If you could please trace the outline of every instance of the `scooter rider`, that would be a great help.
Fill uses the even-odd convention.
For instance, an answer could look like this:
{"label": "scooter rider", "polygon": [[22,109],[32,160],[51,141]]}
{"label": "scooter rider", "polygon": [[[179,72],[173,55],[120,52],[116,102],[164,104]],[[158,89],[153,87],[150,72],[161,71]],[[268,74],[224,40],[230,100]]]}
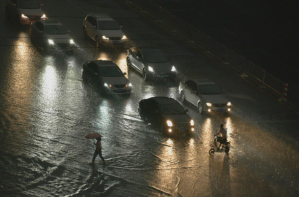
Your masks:
{"label": "scooter rider", "polygon": [[[227,132],[225,128],[224,130],[224,125],[222,124],[221,123],[220,128],[218,133],[213,136],[215,136],[222,135],[216,139],[218,140],[216,142],[215,140],[215,145],[217,148],[218,149],[220,148],[221,144],[223,144],[227,142]],[[219,147],[217,146],[217,142],[220,142]]]}

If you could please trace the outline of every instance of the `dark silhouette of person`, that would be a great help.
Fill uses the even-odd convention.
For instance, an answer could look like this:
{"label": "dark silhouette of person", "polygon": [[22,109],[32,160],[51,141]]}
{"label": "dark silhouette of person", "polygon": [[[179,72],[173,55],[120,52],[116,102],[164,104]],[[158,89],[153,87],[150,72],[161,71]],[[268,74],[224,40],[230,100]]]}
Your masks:
{"label": "dark silhouette of person", "polygon": [[97,142],[95,143],[96,147],[96,149],[94,153],[92,163],[94,163],[96,156],[99,155],[102,160],[104,165],[106,164],[104,159],[102,155],[102,150],[101,141],[101,137],[99,137],[98,139],[97,137]]}

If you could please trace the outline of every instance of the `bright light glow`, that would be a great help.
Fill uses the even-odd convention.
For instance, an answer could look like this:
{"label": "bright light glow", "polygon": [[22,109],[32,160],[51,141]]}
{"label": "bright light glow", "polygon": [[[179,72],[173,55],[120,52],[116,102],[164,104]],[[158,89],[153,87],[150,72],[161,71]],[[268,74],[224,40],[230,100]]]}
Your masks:
{"label": "bright light glow", "polygon": [[70,39],[70,44],[75,44],[73,40],[74,39]]}
{"label": "bright light glow", "polygon": [[172,129],[168,129],[169,132],[172,132]]}
{"label": "bright light glow", "polygon": [[210,107],[213,105],[210,103],[206,103],[207,106]]}
{"label": "bright light glow", "polygon": [[173,123],[169,120],[167,120],[167,125],[170,127],[174,126],[173,125]]}
{"label": "bright light glow", "polygon": [[176,72],[176,69],[173,65],[171,71],[174,72]]}
{"label": "bright light glow", "polygon": [[108,84],[106,83],[103,84],[105,85],[103,86],[108,87]]}
{"label": "bright light glow", "polygon": [[102,36],[103,39],[108,40],[109,40],[109,38],[105,36]]}
{"label": "bright light glow", "polygon": [[191,127],[191,131],[194,131],[196,129],[192,128]]}
{"label": "bright light glow", "polygon": [[211,112],[211,109],[208,109],[208,112]]}
{"label": "bright light glow", "polygon": [[51,45],[54,45],[54,41],[50,39],[48,39],[48,43]]}
{"label": "bright light glow", "polygon": [[127,38],[124,34],[123,37],[120,39],[124,40],[122,39],[127,39]]}
{"label": "bright light glow", "polygon": [[125,85],[127,86],[125,87],[132,87],[132,84],[130,83]]}
{"label": "bright light glow", "polygon": [[44,13],[41,17],[41,19],[46,19],[46,15]]}
{"label": "bright light glow", "polygon": [[227,106],[231,106],[231,102],[229,102],[228,101]]}
{"label": "bright light glow", "polygon": [[192,126],[194,126],[194,121],[195,120],[191,119],[190,124]]}
{"label": "bright light glow", "polygon": [[154,72],[154,69],[150,66],[148,66],[148,71],[153,72]]}
{"label": "bright light glow", "polygon": [[230,107],[229,109],[228,107],[228,111],[231,111]]}
{"label": "bright light glow", "polygon": [[109,84],[110,89],[112,86],[112,84]]}
{"label": "bright light glow", "polygon": [[26,16],[27,15],[21,14],[21,17],[25,19],[29,18]]}

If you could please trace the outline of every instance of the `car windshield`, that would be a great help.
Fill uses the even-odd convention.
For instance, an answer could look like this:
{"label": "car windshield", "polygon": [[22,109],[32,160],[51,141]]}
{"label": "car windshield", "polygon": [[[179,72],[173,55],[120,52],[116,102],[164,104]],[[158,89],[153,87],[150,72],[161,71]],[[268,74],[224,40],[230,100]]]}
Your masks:
{"label": "car windshield", "polygon": [[214,95],[223,94],[223,93],[219,86],[212,84],[210,85],[199,85],[199,90],[200,94],[205,95]]}
{"label": "car windshield", "polygon": [[118,66],[101,66],[103,67],[99,67],[99,75],[103,77],[120,77],[124,76],[123,72],[120,70]]}
{"label": "car windshield", "polygon": [[163,63],[168,62],[168,60],[165,56],[162,51],[158,50],[154,50],[156,51],[147,51],[143,52],[144,59],[146,62],[155,63]]}
{"label": "car windshield", "polygon": [[186,113],[184,109],[181,105],[172,103],[168,104],[166,104],[160,105],[160,112],[165,115],[175,115],[184,114]]}
{"label": "car windshield", "polygon": [[65,26],[59,25],[49,25],[45,26],[45,33],[48,34],[54,35],[63,34],[67,34],[67,32],[65,28],[63,27]]}
{"label": "car windshield", "polygon": [[34,0],[19,0],[18,3],[18,7],[22,9],[36,9],[40,8],[39,4]]}
{"label": "car windshield", "polygon": [[102,30],[120,30],[120,26],[114,21],[98,21],[99,29]]}

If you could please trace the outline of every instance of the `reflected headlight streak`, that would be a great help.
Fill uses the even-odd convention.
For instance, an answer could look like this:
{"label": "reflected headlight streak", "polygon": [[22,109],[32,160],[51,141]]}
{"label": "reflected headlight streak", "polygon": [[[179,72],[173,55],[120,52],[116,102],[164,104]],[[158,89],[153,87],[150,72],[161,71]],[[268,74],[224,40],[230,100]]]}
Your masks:
{"label": "reflected headlight streak", "polygon": [[103,39],[108,40],[109,40],[109,38],[105,36],[102,36]]}
{"label": "reflected headlight streak", "polygon": [[29,18],[26,16],[27,15],[21,14],[21,17],[25,19]]}
{"label": "reflected headlight streak", "polygon": [[169,127],[172,127],[173,125],[173,124],[170,120],[166,120],[168,121],[166,122]]}
{"label": "reflected headlight streak", "polygon": [[44,13],[41,17],[41,19],[46,19],[46,15]]}
{"label": "reflected headlight streak", "polygon": [[48,39],[48,43],[51,45],[54,45],[54,41],[50,39]]}
{"label": "reflected headlight streak", "polygon": [[229,102],[228,101],[227,106],[231,106],[231,102]]}
{"label": "reflected headlight streak", "polygon": [[194,120],[192,118],[190,121],[190,125],[193,126],[194,126]]}
{"label": "reflected headlight streak", "polygon": [[74,39],[70,39],[70,44],[75,44],[73,40]]}
{"label": "reflected headlight streak", "polygon": [[171,71],[174,72],[176,72],[176,70],[175,66],[172,66],[172,67]]}
{"label": "reflected headlight streak", "polygon": [[213,105],[210,103],[206,103],[207,106],[210,107]]}
{"label": "reflected headlight streak", "polygon": [[124,34],[122,38],[121,37],[122,40],[127,39],[127,38]]}
{"label": "reflected headlight streak", "polygon": [[153,72],[154,72],[154,69],[150,66],[148,66],[148,71]]}

